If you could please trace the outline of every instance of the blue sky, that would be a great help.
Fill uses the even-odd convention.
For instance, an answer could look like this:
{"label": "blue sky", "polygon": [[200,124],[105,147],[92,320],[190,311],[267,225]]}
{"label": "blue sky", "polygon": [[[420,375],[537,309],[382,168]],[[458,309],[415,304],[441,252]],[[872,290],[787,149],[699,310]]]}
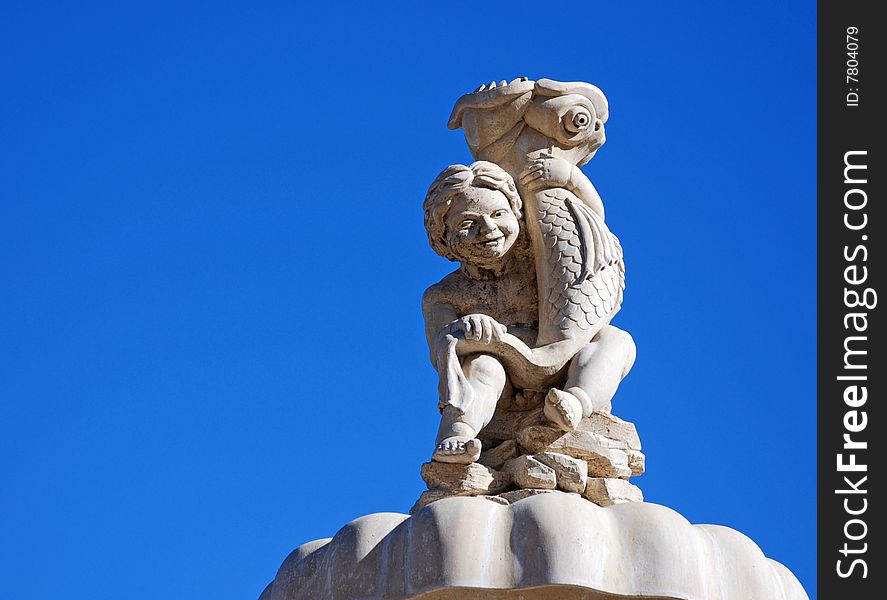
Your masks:
{"label": "blue sky", "polygon": [[693,522],[734,526],[794,571],[815,598],[815,3],[769,1],[602,4],[502,3],[217,3],[4,3],[0,13],[0,471],[0,578],[10,599],[256,598],[287,553],[303,542],[332,535],[349,520],[375,511],[407,511],[423,488],[418,468],[430,455],[437,420],[435,375],[427,359],[419,302],[423,290],[454,268],[427,247],[420,206],[430,181],[445,165],[472,160],[460,132],[447,131],[446,121],[455,99],[482,83],[521,76],[591,81],[611,100],[607,143],[584,169],[605,199],[608,223],[624,245],[628,272],[625,303],[615,323],[635,336],[639,359],[614,400],[614,413],[637,424],[647,456],[647,473],[636,481],[650,501],[673,507]]}

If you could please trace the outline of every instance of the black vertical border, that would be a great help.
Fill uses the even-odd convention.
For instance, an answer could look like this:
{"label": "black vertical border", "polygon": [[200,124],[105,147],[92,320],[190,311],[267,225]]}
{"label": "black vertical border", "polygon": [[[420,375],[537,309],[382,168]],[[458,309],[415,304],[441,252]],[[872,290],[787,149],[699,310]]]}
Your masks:
{"label": "black vertical border", "polygon": [[[887,335],[881,307],[884,275],[883,239],[887,234],[883,214],[883,180],[887,173],[883,160],[884,114],[887,110],[881,90],[887,83],[887,66],[882,58],[887,22],[875,18],[875,2],[818,1],[818,148],[817,152],[818,186],[818,337],[818,597],[827,600],[887,598],[887,563],[883,562],[882,496],[872,488],[884,486],[883,457],[887,452],[883,425],[887,363],[883,351],[883,338]],[[875,308],[847,307],[846,290],[862,292],[869,287],[879,296]],[[858,83],[846,79],[853,58],[848,52],[848,28],[858,28]],[[848,172],[851,179],[867,179],[866,184],[845,182],[845,152],[865,151],[866,155],[853,155],[852,162],[867,165],[867,169]],[[848,335],[865,337],[851,342],[850,347],[867,352],[851,356],[851,363],[867,365],[865,369],[845,369],[845,344]],[[866,386],[866,402],[851,406],[843,398],[848,385]],[[838,454],[846,464],[854,453],[856,462],[867,466],[865,471],[838,472]],[[844,449],[844,434],[868,445],[866,449]],[[850,192],[850,204],[859,205],[866,196],[866,207],[852,211],[845,206],[845,195],[853,188],[866,193]],[[854,227],[862,222],[864,212],[868,224],[856,232],[845,225],[845,216]],[[866,313],[866,317],[845,325],[848,313]],[[854,285],[847,282],[848,270],[851,279],[867,275],[865,282]],[[866,381],[838,380],[847,375],[865,375]],[[854,485],[866,493],[846,493]],[[853,327],[867,323],[866,331],[860,332]],[[855,104],[850,93],[854,91],[860,96]],[[847,428],[860,429],[863,419],[865,428],[851,433]],[[853,516],[847,510],[858,511],[866,510]]]}

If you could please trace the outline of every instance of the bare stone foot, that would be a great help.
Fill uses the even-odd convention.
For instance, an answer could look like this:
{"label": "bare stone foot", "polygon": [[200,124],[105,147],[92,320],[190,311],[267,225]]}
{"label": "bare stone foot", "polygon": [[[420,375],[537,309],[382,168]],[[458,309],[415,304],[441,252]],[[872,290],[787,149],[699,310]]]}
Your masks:
{"label": "bare stone foot", "polygon": [[478,439],[461,436],[453,436],[441,440],[432,456],[433,461],[449,463],[469,464],[477,461],[481,453],[481,443]]}
{"label": "bare stone foot", "polygon": [[543,412],[547,418],[564,431],[571,431],[575,430],[583,416],[583,411],[582,404],[578,398],[572,394],[552,387],[546,397]]}

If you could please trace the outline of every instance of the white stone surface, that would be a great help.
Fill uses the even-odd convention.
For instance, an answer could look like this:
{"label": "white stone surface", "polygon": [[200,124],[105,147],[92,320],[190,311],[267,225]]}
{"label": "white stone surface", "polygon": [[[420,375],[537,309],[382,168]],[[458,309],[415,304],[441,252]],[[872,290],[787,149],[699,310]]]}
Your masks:
{"label": "white stone surface", "polygon": [[616,477],[629,478],[632,473],[628,460],[627,443],[606,438],[599,434],[588,431],[578,430],[563,432],[550,427],[535,425],[523,429],[518,432],[518,440],[521,446],[534,453],[553,452],[564,454],[587,461],[588,467],[588,475],[594,477]]}
{"label": "white stone surface", "polygon": [[628,465],[631,471],[631,476],[637,476],[643,474],[645,471],[645,454],[638,450],[629,450],[626,452],[628,460]]}
{"label": "white stone surface", "polygon": [[539,461],[536,457],[528,455],[522,455],[506,462],[503,467],[504,472],[508,473],[515,484],[519,487],[525,489],[555,489],[557,485],[556,473],[555,469]]}
{"label": "white stone surface", "polygon": [[516,441],[512,439],[508,439],[487,451],[482,452],[478,461],[482,465],[495,469],[499,468],[507,461],[518,456],[518,449]]}
{"label": "white stone surface", "polygon": [[607,506],[629,502],[643,502],[643,495],[640,489],[627,481],[616,478],[610,478],[594,477],[588,479],[583,495],[587,499],[600,506]]}
{"label": "white stone surface", "polygon": [[808,600],[807,594],[787,568],[767,558],[751,540],[730,528],[707,525],[692,525],[672,509],[649,503],[630,503],[601,508],[574,494],[552,492],[534,495],[505,506],[477,497],[448,497],[419,510],[413,517],[387,512],[362,517],[346,525],[332,538],[303,545],[285,560],[277,575],[259,600],[355,600],[462,599],[589,600],[642,599],[717,600]]}
{"label": "white stone surface", "polygon": [[533,455],[536,460],[552,468],[555,472],[557,480],[557,488],[567,492],[581,493],[585,490],[588,476],[588,466],[587,461],[571,457],[563,454],[550,452]]}
{"label": "white stone surface", "polygon": [[514,490],[500,494],[495,497],[502,499],[508,504],[512,504],[532,496],[557,492],[553,489],[534,489],[529,488],[525,489]]}
{"label": "white stone surface", "polygon": [[582,420],[576,429],[599,434],[609,439],[624,442],[629,449],[641,451],[641,444],[636,427],[633,423],[627,422],[608,412],[594,412]]}
{"label": "white stone surface", "polygon": [[436,490],[460,493],[467,495],[486,494],[493,494],[504,491],[509,482],[508,476],[503,473],[485,466],[478,463],[466,464],[454,464],[434,462],[429,462],[422,465],[420,474],[430,490]]}

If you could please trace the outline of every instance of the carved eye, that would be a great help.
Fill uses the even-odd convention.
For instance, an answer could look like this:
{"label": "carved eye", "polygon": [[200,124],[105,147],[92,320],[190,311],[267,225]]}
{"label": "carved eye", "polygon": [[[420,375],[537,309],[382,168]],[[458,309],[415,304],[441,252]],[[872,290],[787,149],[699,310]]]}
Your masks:
{"label": "carved eye", "polygon": [[465,220],[460,223],[459,228],[461,230],[469,229],[474,223],[472,220]]}
{"label": "carved eye", "polygon": [[577,133],[586,129],[591,125],[594,120],[593,116],[586,107],[577,106],[572,108],[564,115],[563,120],[564,128],[571,133]]}

